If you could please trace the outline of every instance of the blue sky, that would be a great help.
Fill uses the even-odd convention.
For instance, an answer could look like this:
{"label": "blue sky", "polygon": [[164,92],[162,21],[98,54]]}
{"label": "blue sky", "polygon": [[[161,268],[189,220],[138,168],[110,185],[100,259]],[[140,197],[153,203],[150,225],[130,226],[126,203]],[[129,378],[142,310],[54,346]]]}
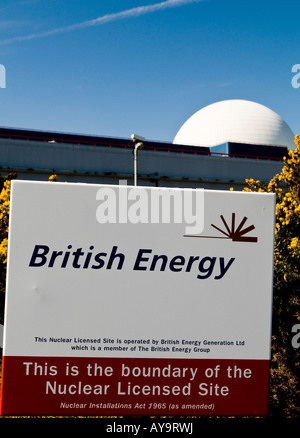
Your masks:
{"label": "blue sky", "polygon": [[111,0],[107,1],[85,0],[0,0],[0,62],[6,69],[6,88],[0,88],[0,126],[129,138],[134,131],[150,140],[172,141],[181,126],[194,112],[211,103],[226,99],[248,99],[266,105],[284,118],[295,134],[300,134],[300,88],[292,87],[292,66],[300,63],[300,6],[298,1],[280,2],[268,1],[202,0]]}

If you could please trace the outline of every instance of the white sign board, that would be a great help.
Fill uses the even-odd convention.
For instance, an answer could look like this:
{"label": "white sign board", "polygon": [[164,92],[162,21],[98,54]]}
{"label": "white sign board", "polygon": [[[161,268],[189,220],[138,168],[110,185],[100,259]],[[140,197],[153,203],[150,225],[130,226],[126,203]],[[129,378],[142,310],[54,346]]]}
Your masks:
{"label": "white sign board", "polygon": [[274,222],[275,196],[271,194],[181,189],[164,189],[140,187],[12,181],[12,189],[4,336],[2,398],[2,414],[90,415],[266,415],[268,407],[268,389],[271,331]]}

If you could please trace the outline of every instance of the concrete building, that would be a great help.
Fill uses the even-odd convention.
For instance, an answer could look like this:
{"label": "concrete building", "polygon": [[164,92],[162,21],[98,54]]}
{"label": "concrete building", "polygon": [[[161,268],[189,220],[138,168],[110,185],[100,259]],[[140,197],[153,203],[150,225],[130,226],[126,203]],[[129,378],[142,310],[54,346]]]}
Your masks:
{"label": "concrete building", "polygon": [[[245,188],[245,178],[259,179],[267,182],[282,169],[283,159],[289,149],[295,149],[294,135],[283,119],[273,111],[260,104],[243,100],[227,100],[210,105],[197,112],[181,126],[172,143],[145,140],[143,149],[138,152],[138,184],[151,186],[204,188],[213,189],[228,189],[232,187],[237,190]],[[0,128],[0,171],[2,176],[10,172],[16,172],[19,179],[46,180],[54,173],[58,175],[59,181],[118,184],[120,180],[127,180],[127,184],[133,184],[133,154],[134,144],[131,139],[111,138],[96,136],[7,128]]]}

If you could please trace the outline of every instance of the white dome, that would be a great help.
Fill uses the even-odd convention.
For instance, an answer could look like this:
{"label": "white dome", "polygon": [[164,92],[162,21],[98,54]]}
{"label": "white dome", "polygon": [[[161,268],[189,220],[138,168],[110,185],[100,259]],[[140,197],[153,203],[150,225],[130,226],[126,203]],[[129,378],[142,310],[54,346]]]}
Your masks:
{"label": "white dome", "polygon": [[205,146],[209,147],[228,142],[232,142],[261,145],[286,146],[290,149],[295,149],[294,134],[284,120],[275,112],[263,105],[254,102],[243,100],[225,100],[209,105],[198,111],[185,122],[178,132],[173,142],[175,144],[201,146]]}

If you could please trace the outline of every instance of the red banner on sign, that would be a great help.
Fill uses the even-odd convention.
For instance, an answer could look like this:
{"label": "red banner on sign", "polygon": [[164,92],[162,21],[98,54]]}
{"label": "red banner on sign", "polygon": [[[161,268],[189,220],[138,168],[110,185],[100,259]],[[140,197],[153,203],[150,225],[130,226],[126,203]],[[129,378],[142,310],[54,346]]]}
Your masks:
{"label": "red banner on sign", "polygon": [[266,416],[268,412],[269,378],[269,360],[183,359],[116,358],[29,357],[6,356],[3,361],[3,376],[1,400],[1,415],[8,415],[119,415],[193,415],[200,416],[233,415],[240,416],[245,415]]}

